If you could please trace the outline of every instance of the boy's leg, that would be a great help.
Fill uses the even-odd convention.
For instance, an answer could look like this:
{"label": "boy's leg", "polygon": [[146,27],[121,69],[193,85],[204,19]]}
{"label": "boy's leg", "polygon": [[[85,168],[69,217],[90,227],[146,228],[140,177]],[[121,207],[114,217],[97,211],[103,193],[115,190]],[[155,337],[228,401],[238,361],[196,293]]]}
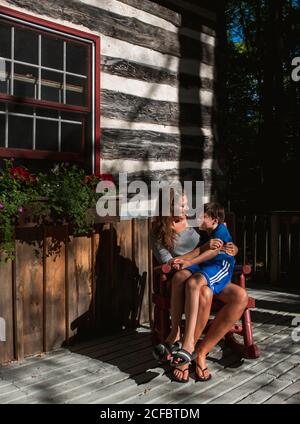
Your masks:
{"label": "boy's leg", "polygon": [[[206,369],[206,356],[212,349],[225,335],[231,328],[234,324],[241,316],[248,302],[248,296],[246,290],[234,284],[230,283],[215,297],[225,303],[225,304],[217,314],[200,346],[197,350],[198,356],[196,362],[202,369]],[[207,371],[203,373],[203,377],[207,377]]]}
{"label": "boy's leg", "polygon": [[187,270],[182,270],[175,273],[171,281],[171,303],[170,307],[171,319],[171,331],[166,340],[167,343],[172,344],[176,341],[180,339],[180,325],[184,307],[185,287],[185,281],[191,276],[191,272]]}

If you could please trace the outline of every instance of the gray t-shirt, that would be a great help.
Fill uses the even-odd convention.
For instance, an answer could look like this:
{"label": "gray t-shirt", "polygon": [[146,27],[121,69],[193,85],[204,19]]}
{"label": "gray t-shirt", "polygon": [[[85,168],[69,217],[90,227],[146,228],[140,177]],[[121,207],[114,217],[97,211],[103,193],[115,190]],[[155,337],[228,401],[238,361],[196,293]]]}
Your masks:
{"label": "gray t-shirt", "polygon": [[165,248],[155,237],[151,231],[150,236],[150,243],[153,253],[155,257],[159,263],[165,263],[174,257],[183,255],[195,249],[199,245],[200,241],[200,235],[193,227],[189,227],[181,232],[177,233],[175,241],[174,247],[171,252]]}

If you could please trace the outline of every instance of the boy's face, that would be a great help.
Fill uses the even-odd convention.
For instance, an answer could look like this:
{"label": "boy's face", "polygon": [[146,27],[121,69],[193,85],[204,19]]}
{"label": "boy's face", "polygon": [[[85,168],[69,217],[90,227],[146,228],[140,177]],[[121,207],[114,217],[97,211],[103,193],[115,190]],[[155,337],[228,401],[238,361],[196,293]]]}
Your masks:
{"label": "boy's face", "polygon": [[211,217],[209,217],[205,212],[200,218],[200,224],[199,228],[202,230],[206,230],[205,231],[214,229],[217,223],[217,220]]}

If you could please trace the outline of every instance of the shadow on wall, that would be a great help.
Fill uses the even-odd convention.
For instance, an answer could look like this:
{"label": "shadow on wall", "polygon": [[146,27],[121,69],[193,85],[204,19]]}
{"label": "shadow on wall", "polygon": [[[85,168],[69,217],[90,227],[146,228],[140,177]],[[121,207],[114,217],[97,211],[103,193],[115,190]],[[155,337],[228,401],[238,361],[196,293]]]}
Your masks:
{"label": "shadow on wall", "polygon": [[[180,46],[179,77],[179,124],[181,149],[180,160],[182,167],[180,171],[180,180],[204,181],[204,195],[209,198],[216,195],[218,191],[217,178],[213,168],[213,159],[216,159],[217,122],[216,97],[216,47],[199,39],[186,37],[186,28],[206,34],[210,37],[214,37],[217,30],[217,23],[213,23],[205,18],[194,14],[189,10],[183,10],[181,14],[181,25],[179,29],[178,38]],[[206,7],[205,3],[190,1],[197,7]],[[188,129],[191,127],[197,130],[196,135],[192,135]],[[187,103],[186,89],[189,89],[189,99],[194,103]],[[213,75],[209,75],[209,66],[212,66]],[[207,8],[213,7],[211,2]],[[207,97],[211,95],[211,102]]]}
{"label": "shadow on wall", "polygon": [[116,333],[127,330],[136,328],[139,324],[143,300],[147,278],[147,273],[139,274],[139,270],[134,261],[120,254],[121,247],[117,239],[117,233],[112,224],[106,224],[106,227],[102,226],[100,233],[100,243],[96,254],[94,302],[92,301],[89,308],[86,312],[71,323],[71,328],[73,331],[77,329],[76,335],[71,338],[68,342],[71,344],[95,335],[102,335]]}

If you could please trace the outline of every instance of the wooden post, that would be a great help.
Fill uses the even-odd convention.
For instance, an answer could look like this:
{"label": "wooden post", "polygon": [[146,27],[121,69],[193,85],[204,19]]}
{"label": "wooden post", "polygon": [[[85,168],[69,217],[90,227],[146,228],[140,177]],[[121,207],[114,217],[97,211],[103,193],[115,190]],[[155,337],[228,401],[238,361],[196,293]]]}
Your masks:
{"label": "wooden post", "polygon": [[16,278],[16,259],[12,263],[13,290],[14,308],[14,335],[15,357],[18,361],[24,358],[24,346],[23,339],[24,335],[23,328],[23,297],[24,293],[23,286],[23,279]]}
{"label": "wooden post", "polygon": [[271,233],[270,235],[271,239],[271,243],[270,274],[271,283],[274,284],[279,284],[280,279],[280,275],[279,252],[279,241],[280,227],[279,229],[280,221],[279,216],[275,214],[271,214]]}
{"label": "wooden post", "polygon": [[0,364],[5,363],[14,359],[15,355],[14,350],[14,330],[13,326],[14,320],[14,289],[13,285],[14,281],[12,277],[12,265],[10,261],[0,265],[0,271],[1,275],[0,282],[0,319],[2,323],[2,331],[0,335]]}

